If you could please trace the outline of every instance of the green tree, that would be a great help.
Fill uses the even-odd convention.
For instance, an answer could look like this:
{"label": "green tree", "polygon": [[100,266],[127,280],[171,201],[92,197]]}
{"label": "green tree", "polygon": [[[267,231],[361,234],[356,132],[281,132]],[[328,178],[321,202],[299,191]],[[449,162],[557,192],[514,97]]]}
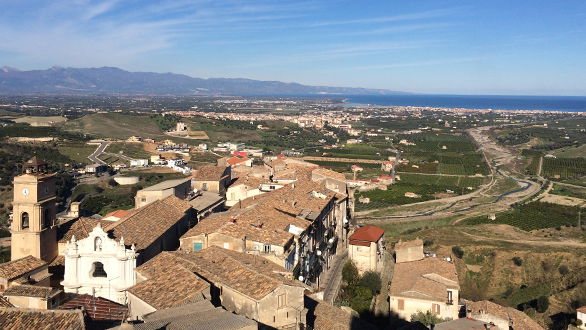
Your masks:
{"label": "green tree", "polygon": [[513,263],[517,266],[522,266],[523,262],[523,261],[520,257],[516,256],[512,258]]}
{"label": "green tree", "polygon": [[464,256],[464,252],[460,246],[453,246],[452,249],[452,251],[456,257],[460,259]]}
{"label": "green tree", "polygon": [[373,295],[370,289],[360,286],[356,286],[352,291],[352,296],[350,299],[350,307],[360,314],[362,314],[369,311],[372,300]]}
{"label": "green tree", "polygon": [[345,264],[342,270],[342,277],[345,282],[349,284],[355,284],[359,279],[358,271],[356,267],[353,262],[349,260]]}
{"label": "green tree", "polygon": [[411,316],[411,322],[419,322],[423,324],[428,327],[432,325],[434,325],[443,321],[443,319],[442,319],[436,315],[431,313],[429,310],[424,313],[420,311],[419,311]]}
{"label": "green tree", "polygon": [[562,275],[566,275],[570,273],[569,268],[565,265],[561,265],[559,268],[559,273]]}
{"label": "green tree", "polygon": [[542,313],[543,313],[548,310],[549,304],[549,298],[546,296],[541,296],[537,299],[536,304],[536,308],[537,312]]}
{"label": "green tree", "polygon": [[379,273],[372,271],[368,271],[364,273],[364,274],[361,278],[358,283],[359,286],[365,287],[370,289],[373,294],[376,294],[380,292],[381,286],[381,279]]}

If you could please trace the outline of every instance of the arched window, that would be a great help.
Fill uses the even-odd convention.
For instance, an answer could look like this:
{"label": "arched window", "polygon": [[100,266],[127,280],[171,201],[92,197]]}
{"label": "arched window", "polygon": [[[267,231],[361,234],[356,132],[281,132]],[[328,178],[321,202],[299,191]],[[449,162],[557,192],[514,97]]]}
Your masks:
{"label": "arched window", "polygon": [[107,277],[107,273],[105,272],[103,264],[100,262],[94,262],[93,265],[92,277]]}
{"label": "arched window", "polygon": [[50,210],[48,209],[44,209],[43,218],[44,227],[47,228],[48,228],[52,225],[50,215]]}
{"label": "arched window", "polygon": [[29,214],[27,212],[23,212],[21,216],[21,223],[22,229],[25,229],[29,228]]}
{"label": "arched window", "polygon": [[96,237],[94,241],[94,251],[102,251],[102,241],[100,237]]}

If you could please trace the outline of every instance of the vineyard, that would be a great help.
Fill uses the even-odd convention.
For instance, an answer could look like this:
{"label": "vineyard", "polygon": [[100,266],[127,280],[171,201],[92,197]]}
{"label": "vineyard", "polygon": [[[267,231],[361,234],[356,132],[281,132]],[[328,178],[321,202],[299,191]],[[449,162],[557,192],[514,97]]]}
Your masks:
{"label": "vineyard", "polygon": [[586,158],[544,158],[543,161],[542,176],[546,177],[555,178],[559,177],[560,179],[577,178],[584,176],[586,176]]}
{"label": "vineyard", "polygon": [[467,135],[451,135],[441,134],[419,133],[421,134],[403,135],[396,137],[400,140],[404,139],[416,145],[400,145],[400,148],[405,150],[402,156],[410,160],[410,164],[400,167],[399,171],[403,172],[437,174],[464,175],[471,175],[480,174],[485,175],[489,174],[489,168],[485,163],[482,155],[476,152],[476,146]]}
{"label": "vineyard", "polygon": [[528,231],[546,228],[554,228],[562,226],[570,226],[577,225],[578,217],[578,209],[575,207],[563,206],[555,204],[537,202],[534,202],[519,206],[512,210],[501,214],[497,214],[496,218],[493,222],[485,216],[467,219],[460,223],[463,225],[475,225],[488,223],[495,224],[505,224],[517,227],[523,230]]}
{"label": "vineyard", "polygon": [[[376,190],[365,192],[356,192],[356,199],[363,197],[367,197],[371,200],[369,204],[359,203],[356,204],[356,210],[359,211],[377,209],[397,205],[401,205],[414,203],[436,199],[435,194],[450,192],[455,195],[471,192],[469,188],[475,189],[484,182],[485,178],[446,176],[426,176],[415,174],[404,173],[400,175],[401,180],[395,184],[388,187],[388,190]],[[408,192],[414,193],[420,196],[419,198],[409,198],[404,195]]]}

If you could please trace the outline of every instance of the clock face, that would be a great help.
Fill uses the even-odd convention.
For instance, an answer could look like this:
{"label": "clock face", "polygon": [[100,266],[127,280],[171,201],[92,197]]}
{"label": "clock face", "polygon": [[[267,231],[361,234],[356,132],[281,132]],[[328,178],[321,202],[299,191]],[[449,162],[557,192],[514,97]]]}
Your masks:
{"label": "clock face", "polygon": [[22,191],[22,193],[24,196],[28,196],[29,194],[29,190],[26,188],[25,187]]}

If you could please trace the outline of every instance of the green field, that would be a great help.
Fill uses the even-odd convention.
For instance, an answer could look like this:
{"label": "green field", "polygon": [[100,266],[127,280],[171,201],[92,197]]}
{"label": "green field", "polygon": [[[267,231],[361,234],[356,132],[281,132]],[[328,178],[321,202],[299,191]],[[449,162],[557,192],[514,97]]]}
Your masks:
{"label": "green field", "polygon": [[577,178],[581,177],[586,176],[586,158],[547,158],[543,158],[542,172],[542,176],[552,178],[558,175],[560,179],[568,179]]}
{"label": "green field", "polygon": [[576,207],[571,207],[554,204],[538,202],[534,202],[519,206],[510,211],[496,215],[495,221],[490,220],[485,216],[467,219],[461,222],[462,225],[475,225],[488,223],[499,224],[506,224],[514,226],[527,231],[546,228],[553,228],[561,226],[566,226],[577,225],[578,219],[578,211]]}
{"label": "green field", "polygon": [[77,162],[84,164],[90,164],[91,162],[87,157],[93,153],[96,149],[97,145],[90,145],[83,143],[64,143],[57,147],[58,151],[62,154]]}
{"label": "green field", "polygon": [[[403,157],[409,159],[410,163],[406,165],[400,166],[399,171],[404,172],[436,174],[467,175],[471,175],[480,174],[487,175],[489,170],[483,159],[482,155],[476,152],[476,145],[472,142],[471,138],[464,134],[458,135],[427,133],[418,133],[420,134],[402,135],[398,135],[394,140],[395,145],[399,148],[403,150]],[[410,145],[398,144],[399,141],[404,139],[416,145]]]}
{"label": "green field", "polygon": [[148,159],[151,154],[144,149],[142,143],[112,143],[107,147],[105,151],[110,153],[121,154],[133,158],[137,159],[141,158],[144,159]]}
{"label": "green field", "polygon": [[554,185],[552,189],[551,189],[549,193],[552,194],[564,196],[574,197],[579,198],[586,199],[586,186],[585,188],[581,188],[556,184],[554,182]]}
{"label": "green field", "polygon": [[157,138],[164,136],[163,133],[154,121],[149,116],[129,115],[118,113],[98,113],[84,116],[80,118],[63,123],[61,127],[65,130],[80,133],[87,134],[94,137],[109,138],[125,139],[131,136],[136,135],[146,138]]}

